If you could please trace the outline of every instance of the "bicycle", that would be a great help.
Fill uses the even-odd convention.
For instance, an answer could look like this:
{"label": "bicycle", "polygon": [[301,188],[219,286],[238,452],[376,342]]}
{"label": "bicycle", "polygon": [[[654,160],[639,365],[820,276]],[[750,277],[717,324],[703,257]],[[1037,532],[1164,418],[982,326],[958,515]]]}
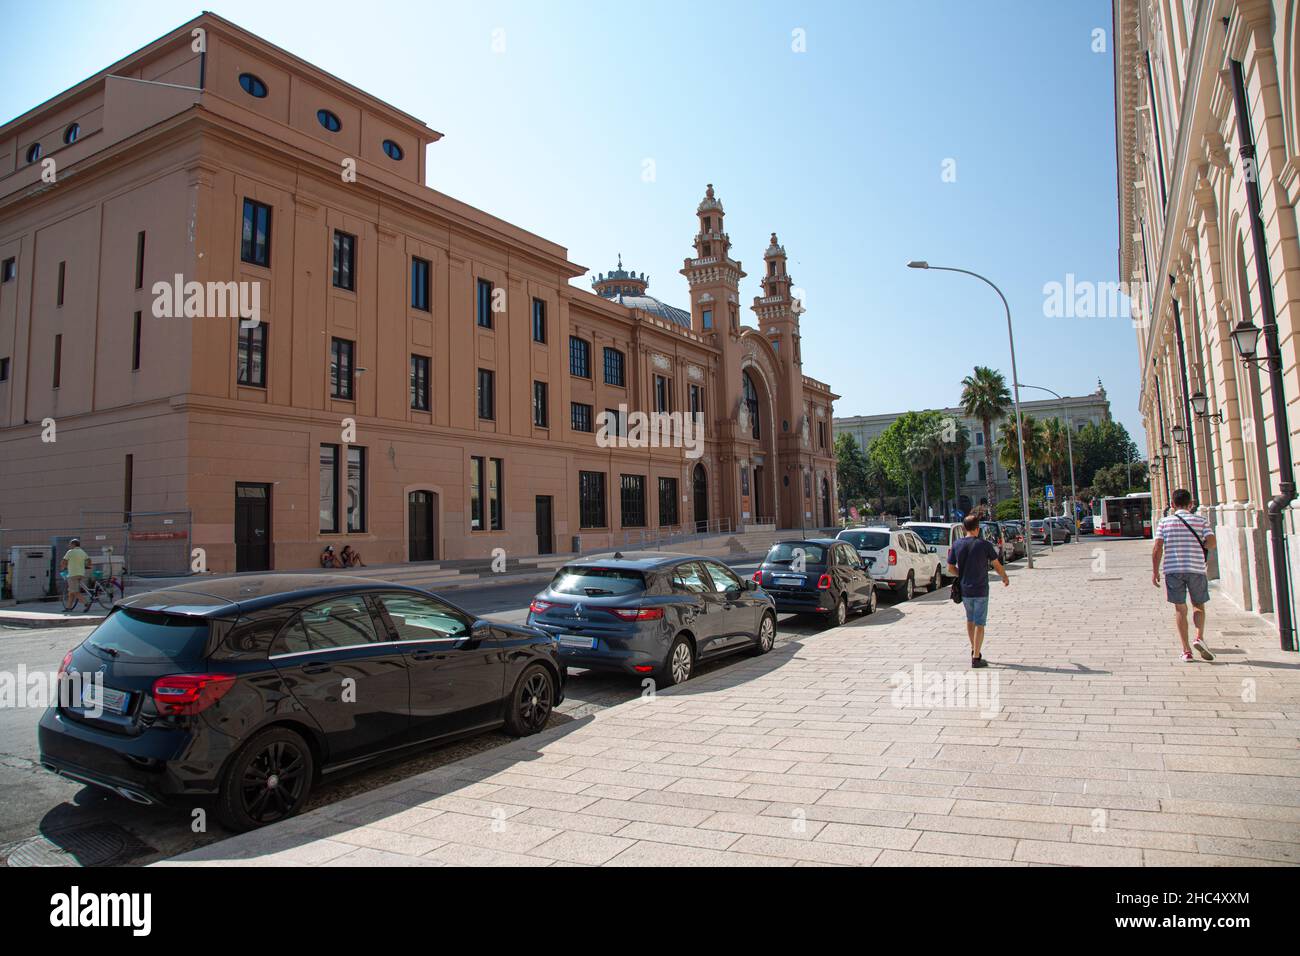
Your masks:
{"label": "bicycle", "polygon": [[[119,596],[124,596],[124,589],[120,579],[111,576],[105,581],[101,570],[92,567],[91,573],[83,579],[79,587],[77,598],[85,602],[87,609],[94,603],[98,603],[104,610],[111,610],[115,601],[113,590],[115,586]],[[61,575],[66,581],[67,574],[65,570]]]}

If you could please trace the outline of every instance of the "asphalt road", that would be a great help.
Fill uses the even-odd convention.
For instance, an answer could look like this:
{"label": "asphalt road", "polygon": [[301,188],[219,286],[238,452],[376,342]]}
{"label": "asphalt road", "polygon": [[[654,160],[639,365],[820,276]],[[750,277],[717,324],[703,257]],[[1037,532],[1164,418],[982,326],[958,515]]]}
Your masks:
{"label": "asphalt road", "polygon": [[[35,730],[43,707],[0,705],[0,863],[11,865],[61,865],[146,864],[228,836],[210,812],[202,822],[192,818],[191,811],[139,806],[108,792],[57,777],[39,766]],[[501,731],[421,751],[318,787],[308,806],[317,807],[510,741]],[[42,629],[0,629],[0,671],[54,673],[67,650],[81,643],[92,626]],[[566,700],[551,719],[556,723],[569,721],[638,696],[640,683],[620,676],[574,671],[566,687]],[[535,582],[460,589],[447,596],[468,611],[508,622],[523,622],[529,601],[541,589]],[[777,641],[817,634],[818,624],[794,618],[782,618]],[[758,565],[754,560],[730,562],[738,572],[748,576]],[[735,661],[724,660],[700,666],[700,674],[727,666]]]}

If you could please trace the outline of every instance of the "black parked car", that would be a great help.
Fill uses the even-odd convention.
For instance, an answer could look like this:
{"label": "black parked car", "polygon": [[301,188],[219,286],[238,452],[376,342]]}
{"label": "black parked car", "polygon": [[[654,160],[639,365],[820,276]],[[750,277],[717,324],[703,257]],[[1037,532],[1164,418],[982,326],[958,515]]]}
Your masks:
{"label": "black parked car", "polygon": [[[219,817],[230,828],[244,831],[297,813],[319,778],[431,742],[502,726],[517,737],[539,732],[563,696],[563,674],[554,640],[537,629],[487,622],[419,589],[332,575],[268,575],[225,579],[166,589],[124,599],[101,625],[65,657],[59,673],[64,695],[42,717],[38,731],[42,766],[66,777],[107,788],[138,803],[162,805],[215,794]],[[67,700],[67,689],[81,684],[81,699]]]}
{"label": "black parked car", "polygon": [[815,614],[831,626],[844,625],[850,611],[873,613],[877,605],[875,582],[865,563],[851,544],[841,539],[808,539],[777,542],[769,551],[754,578],[775,600],[777,610],[784,613]]}
{"label": "black parked car", "polygon": [[549,586],[531,603],[528,623],[556,637],[562,662],[567,666],[635,675],[652,675],[660,687],[680,683],[690,678],[697,661],[738,651],[762,654],[772,649],[777,631],[772,598],[713,558],[658,551],[620,553],[577,560],[560,568]]}

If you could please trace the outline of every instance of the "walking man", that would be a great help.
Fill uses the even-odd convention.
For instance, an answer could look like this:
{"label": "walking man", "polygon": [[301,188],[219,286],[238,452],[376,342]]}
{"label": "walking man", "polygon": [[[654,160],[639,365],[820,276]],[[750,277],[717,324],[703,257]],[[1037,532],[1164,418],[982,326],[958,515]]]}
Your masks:
{"label": "walking man", "polygon": [[[79,538],[73,537],[70,542],[70,547],[61,560],[61,569],[67,572],[67,585],[64,603],[65,613],[75,609],[81,598],[81,587],[92,564],[90,557],[81,547]],[[90,600],[86,599],[86,610],[90,611]]]}
{"label": "walking man", "polygon": [[972,513],[961,522],[966,535],[950,548],[947,558],[948,574],[958,579],[967,621],[967,630],[971,648],[971,668],[987,667],[987,663],[982,656],[982,647],[987,619],[989,596],[988,576],[990,563],[1000,577],[1004,586],[1009,586],[1010,582],[997,549],[982,536],[979,514]]}
{"label": "walking man", "polygon": [[[1214,655],[1204,641],[1206,617],[1205,606],[1209,599],[1206,558],[1210,549],[1216,547],[1216,540],[1207,520],[1202,516],[1191,512],[1192,496],[1186,489],[1178,489],[1172,494],[1173,513],[1161,519],[1154,533],[1154,546],[1152,556],[1152,586],[1159,586],[1162,567],[1164,572],[1167,601],[1175,605],[1175,623],[1182,646],[1182,660],[1190,663],[1193,659],[1191,648],[1195,649],[1205,661],[1214,661]],[[1197,635],[1190,645],[1186,602],[1190,596]]]}

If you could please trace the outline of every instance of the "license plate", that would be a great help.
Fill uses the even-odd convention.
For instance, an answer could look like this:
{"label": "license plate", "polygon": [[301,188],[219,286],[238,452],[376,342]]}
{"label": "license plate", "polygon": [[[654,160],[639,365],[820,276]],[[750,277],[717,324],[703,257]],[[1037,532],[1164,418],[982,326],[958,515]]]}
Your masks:
{"label": "license plate", "polygon": [[558,641],[561,646],[568,647],[586,649],[595,649],[597,642],[595,638],[567,634],[559,636]]}
{"label": "license plate", "polygon": [[804,582],[803,576],[795,575],[782,575],[778,574],[773,576],[774,583],[779,585],[792,586],[801,586]]}
{"label": "license plate", "polygon": [[93,683],[89,683],[82,687],[82,705],[85,710],[101,710],[106,713],[125,714],[129,708],[129,693]]}

